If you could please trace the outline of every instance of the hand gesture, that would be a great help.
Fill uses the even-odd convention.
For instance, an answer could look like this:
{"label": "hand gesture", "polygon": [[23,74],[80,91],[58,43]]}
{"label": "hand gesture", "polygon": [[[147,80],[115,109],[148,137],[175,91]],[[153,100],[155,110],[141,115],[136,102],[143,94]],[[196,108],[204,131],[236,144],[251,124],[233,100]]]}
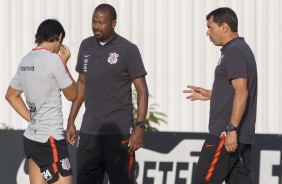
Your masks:
{"label": "hand gesture", "polygon": [[189,85],[187,87],[191,89],[189,90],[183,90],[183,93],[189,93],[190,95],[186,97],[186,99],[190,99],[191,101],[200,100],[204,100],[202,101],[209,100],[210,100],[211,96],[211,91],[203,88]]}
{"label": "hand gesture", "polygon": [[60,55],[64,63],[66,64],[71,55],[69,48],[64,44],[63,43],[60,49],[59,55]]}

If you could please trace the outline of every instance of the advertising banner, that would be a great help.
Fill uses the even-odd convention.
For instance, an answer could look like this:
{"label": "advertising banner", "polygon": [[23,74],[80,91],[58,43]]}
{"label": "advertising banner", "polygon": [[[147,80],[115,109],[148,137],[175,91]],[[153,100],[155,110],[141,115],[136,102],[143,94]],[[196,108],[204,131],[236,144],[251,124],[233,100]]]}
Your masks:
{"label": "advertising banner", "polygon": [[[198,159],[204,140],[207,135],[206,133],[188,133],[166,132],[145,132],[144,147],[136,152],[136,184],[191,184],[193,172],[197,163]],[[252,152],[252,162],[251,167],[253,174],[253,184],[264,184],[268,183],[273,184],[282,184],[282,135],[266,134],[257,134],[256,137]],[[29,184],[28,171],[28,164],[23,152],[22,137],[23,131],[5,130],[0,130],[0,184]],[[71,155],[71,161],[74,173],[76,172],[75,165],[75,146],[69,146],[69,150]],[[106,176],[104,184],[108,183]]]}

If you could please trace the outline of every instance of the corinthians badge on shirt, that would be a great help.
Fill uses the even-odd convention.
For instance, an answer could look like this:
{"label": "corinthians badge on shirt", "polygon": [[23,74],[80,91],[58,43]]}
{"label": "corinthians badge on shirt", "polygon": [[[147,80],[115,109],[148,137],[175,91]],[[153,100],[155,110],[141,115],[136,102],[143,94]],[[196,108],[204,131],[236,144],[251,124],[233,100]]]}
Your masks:
{"label": "corinthians badge on shirt", "polygon": [[224,58],[224,54],[223,56],[222,54],[218,61],[217,65],[220,65],[223,58]]}
{"label": "corinthians badge on shirt", "polygon": [[110,53],[110,56],[108,58],[108,62],[111,64],[116,64],[118,61],[117,57],[118,59],[119,55],[118,54],[114,52],[115,53]]}

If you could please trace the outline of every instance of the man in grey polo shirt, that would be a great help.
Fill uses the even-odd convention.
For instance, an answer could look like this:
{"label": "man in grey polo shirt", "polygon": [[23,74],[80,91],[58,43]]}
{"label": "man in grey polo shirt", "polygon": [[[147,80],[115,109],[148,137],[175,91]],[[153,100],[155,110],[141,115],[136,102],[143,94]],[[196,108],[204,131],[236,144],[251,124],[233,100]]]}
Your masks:
{"label": "man in grey polo shirt", "polygon": [[[29,160],[29,169],[30,183],[52,183],[56,182],[68,184],[72,183],[72,171],[66,142],[63,135],[63,120],[61,90],[68,100],[72,101],[77,98],[77,86],[69,72],[66,64],[70,56],[70,52],[67,46],[62,44],[65,34],[64,28],[57,20],[51,19],[47,19],[40,24],[37,30],[35,37],[36,48],[35,48],[22,58],[21,62],[18,67],[16,74],[12,80],[6,94],[6,98],[14,109],[28,122],[28,126],[24,134],[24,149],[26,156]],[[26,105],[21,97],[23,91],[26,101]]]}
{"label": "man in grey polo shirt", "polygon": [[207,183],[218,184],[224,181],[228,184],[233,184],[237,183],[244,184],[250,184],[252,181],[252,175],[250,171],[251,147],[254,142],[256,117],[257,97],[257,71],[255,58],[251,49],[242,37],[239,37],[237,29],[238,25],[237,17],[234,11],[229,8],[219,8],[209,13],[206,18],[208,30],[207,34],[212,42],[217,46],[222,46],[221,51],[221,55],[216,67],[215,72],[214,83],[211,91],[199,87],[189,86],[190,90],[184,90],[184,93],[192,93],[186,98],[192,100],[210,100],[209,134],[204,143],[196,169],[193,178],[193,184],[205,184]]}

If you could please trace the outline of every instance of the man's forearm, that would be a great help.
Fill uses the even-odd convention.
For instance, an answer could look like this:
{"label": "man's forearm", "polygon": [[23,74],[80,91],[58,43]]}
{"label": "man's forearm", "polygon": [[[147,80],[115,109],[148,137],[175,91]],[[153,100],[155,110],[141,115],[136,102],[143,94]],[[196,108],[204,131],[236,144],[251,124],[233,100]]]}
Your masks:
{"label": "man's forearm", "polygon": [[30,120],[30,114],[28,109],[21,97],[20,95],[19,97],[11,98],[7,98],[7,100],[10,104],[21,117],[23,117],[28,123]]}
{"label": "man's forearm", "polygon": [[235,92],[234,98],[233,100],[233,104],[231,117],[230,122],[233,126],[238,127],[240,123],[242,117],[245,111],[247,102],[248,92],[249,91],[242,91],[240,92]]}
{"label": "man's forearm", "polygon": [[74,121],[84,100],[84,83],[82,83],[82,82],[78,80],[77,82],[77,86],[78,90],[77,98],[76,100],[72,102],[72,104],[68,120],[68,123],[74,123]]}
{"label": "man's forearm", "polygon": [[68,119],[70,122],[74,122],[74,121],[76,117],[83,102],[83,100],[79,99],[79,97],[73,102],[72,103],[72,104],[70,112]]}
{"label": "man's forearm", "polygon": [[211,99],[212,94],[212,90],[208,90],[209,100]]}
{"label": "man's forearm", "polygon": [[137,122],[142,122],[140,121],[144,122],[146,119],[147,110],[148,106],[148,92],[149,91],[145,90],[144,91],[140,93],[142,94],[138,94],[137,101]]}

